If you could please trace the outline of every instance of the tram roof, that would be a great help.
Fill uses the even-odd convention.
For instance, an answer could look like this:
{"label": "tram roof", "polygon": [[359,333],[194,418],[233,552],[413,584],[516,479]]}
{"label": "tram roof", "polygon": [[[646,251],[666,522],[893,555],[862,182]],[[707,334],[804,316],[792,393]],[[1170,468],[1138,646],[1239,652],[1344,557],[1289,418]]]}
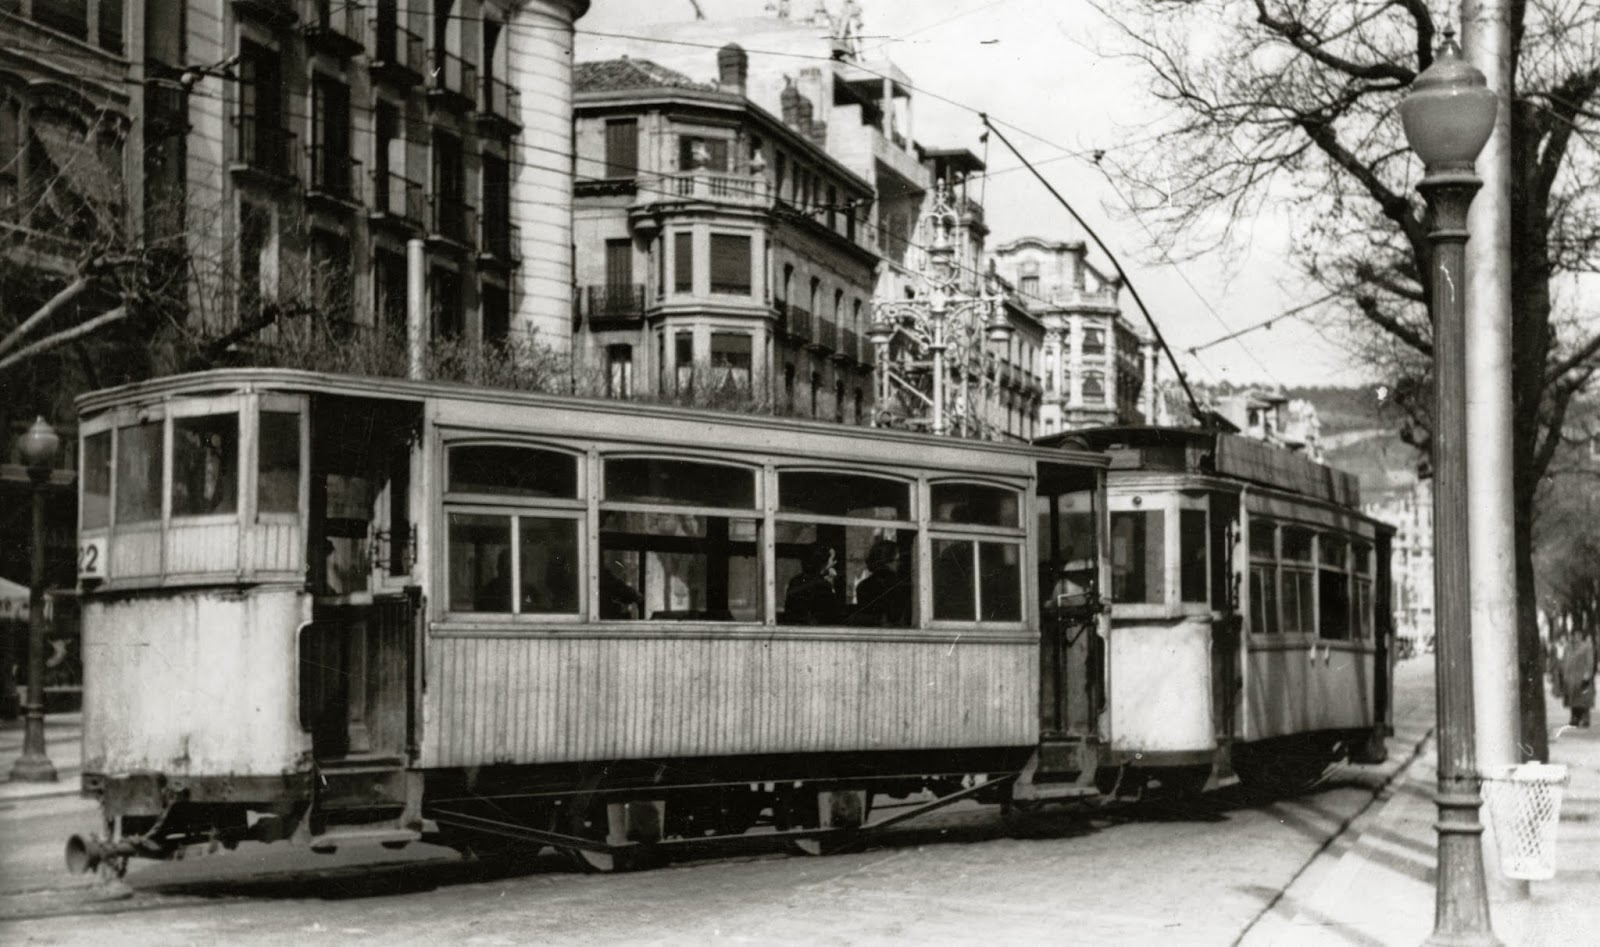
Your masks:
{"label": "tram roof", "polygon": [[1107,453],[1112,470],[1157,470],[1218,475],[1291,492],[1354,509],[1361,508],[1359,481],[1354,475],[1265,442],[1237,434],[1208,429],[1149,426],[1123,426],[1086,429],[1051,435],[1033,441],[1040,446],[1088,449]]}
{"label": "tram roof", "polygon": [[87,393],[76,398],[79,415],[91,415],[120,405],[155,402],[167,399],[255,391],[291,392],[422,404],[426,402],[474,402],[488,405],[570,410],[601,415],[631,415],[642,420],[691,421],[768,432],[790,431],[873,443],[879,450],[901,444],[909,458],[930,450],[1001,454],[1096,467],[1109,466],[1107,457],[1093,448],[1013,442],[982,441],[879,428],[871,428],[806,419],[748,414],[622,400],[587,398],[471,385],[465,383],[348,375],[279,368],[225,368],[162,377]]}

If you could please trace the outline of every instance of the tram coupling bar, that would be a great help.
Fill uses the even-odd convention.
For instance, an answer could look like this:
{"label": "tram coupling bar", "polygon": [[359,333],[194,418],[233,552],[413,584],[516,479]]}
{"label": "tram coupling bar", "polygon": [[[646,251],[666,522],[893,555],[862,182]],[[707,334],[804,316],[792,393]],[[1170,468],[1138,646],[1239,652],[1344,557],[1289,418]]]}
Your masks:
{"label": "tram coupling bar", "polygon": [[141,837],[133,837],[110,843],[96,835],[84,836],[75,834],[66,842],[65,855],[67,869],[74,874],[86,874],[94,871],[103,863],[112,859],[124,859],[147,853],[147,842]]}

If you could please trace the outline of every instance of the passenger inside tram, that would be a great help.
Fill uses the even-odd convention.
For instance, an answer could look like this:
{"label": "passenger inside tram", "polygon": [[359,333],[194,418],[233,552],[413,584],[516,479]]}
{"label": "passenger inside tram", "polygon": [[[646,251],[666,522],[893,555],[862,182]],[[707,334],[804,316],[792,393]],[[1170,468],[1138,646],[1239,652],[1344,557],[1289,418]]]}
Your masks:
{"label": "passenger inside tram", "polygon": [[903,573],[901,566],[902,559],[899,547],[893,539],[882,538],[874,542],[865,559],[868,572],[856,585],[854,591],[855,609],[849,622],[853,625],[899,627],[909,627],[911,615],[911,586],[909,577]]}
{"label": "passenger inside tram", "polygon": [[837,623],[841,609],[837,585],[836,554],[832,546],[818,542],[806,548],[801,561],[801,572],[792,578],[787,585],[784,610],[785,620],[790,623],[819,625]]}

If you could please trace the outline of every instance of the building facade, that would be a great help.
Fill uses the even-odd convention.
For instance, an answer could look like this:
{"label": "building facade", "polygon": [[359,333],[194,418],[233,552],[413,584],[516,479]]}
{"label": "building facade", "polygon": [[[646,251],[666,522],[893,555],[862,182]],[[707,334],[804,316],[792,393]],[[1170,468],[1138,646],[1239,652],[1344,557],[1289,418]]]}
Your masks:
{"label": "building facade", "polygon": [[700,82],[648,60],[627,58],[577,64],[574,119],[577,169],[574,229],[577,257],[574,355],[590,385],[613,397],[748,398],[787,413],[863,424],[871,411],[870,353],[864,346],[878,261],[863,225],[874,195],[869,184],[833,158],[817,141],[818,130],[811,116],[792,106],[780,117],[747,98],[748,57],[733,43],[718,52],[718,82]]}
{"label": "building facade", "polygon": [[1030,236],[1008,242],[991,251],[996,270],[1015,289],[1016,297],[1042,328],[1037,371],[1043,383],[1038,418],[1040,435],[1094,426],[1154,423],[1148,406],[1154,403],[1155,346],[1138,335],[1120,312],[1120,279],[1106,276],[1088,262],[1086,245],[1081,241],[1050,241]]}

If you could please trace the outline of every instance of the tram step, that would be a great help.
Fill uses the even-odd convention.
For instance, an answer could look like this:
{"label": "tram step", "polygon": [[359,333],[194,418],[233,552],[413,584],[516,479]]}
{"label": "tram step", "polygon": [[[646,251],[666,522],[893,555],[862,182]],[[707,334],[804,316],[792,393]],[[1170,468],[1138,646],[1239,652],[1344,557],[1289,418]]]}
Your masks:
{"label": "tram step", "polygon": [[318,807],[324,810],[348,808],[367,808],[375,806],[402,805],[406,802],[405,770],[387,766],[345,766],[337,767],[319,766]]}
{"label": "tram step", "polygon": [[353,826],[349,827],[332,827],[321,834],[313,837],[310,843],[311,851],[320,854],[333,854],[341,846],[376,842],[387,848],[401,848],[422,838],[422,832],[389,826]]}

